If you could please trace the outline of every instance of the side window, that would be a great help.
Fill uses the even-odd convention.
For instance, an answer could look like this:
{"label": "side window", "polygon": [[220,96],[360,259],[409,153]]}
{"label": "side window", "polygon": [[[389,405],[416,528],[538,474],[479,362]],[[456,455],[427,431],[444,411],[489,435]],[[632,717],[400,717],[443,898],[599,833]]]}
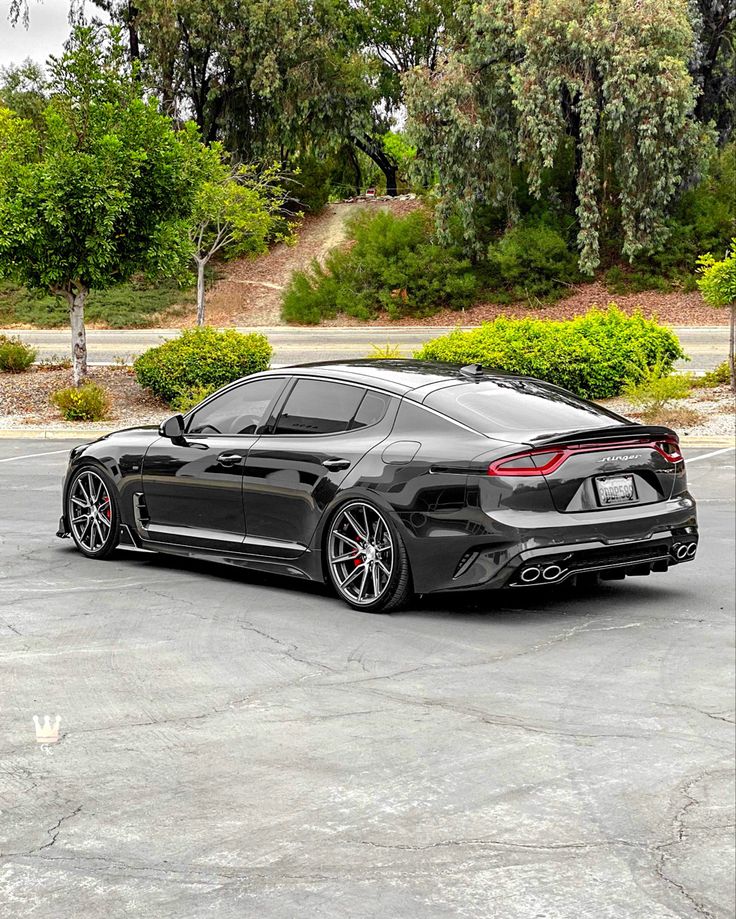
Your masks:
{"label": "side window", "polygon": [[226,391],[195,411],[189,418],[187,426],[187,434],[254,434],[262,420],[270,404],[283,388],[285,381],[283,377],[270,377],[251,382],[247,382]]}
{"label": "side window", "polygon": [[299,379],[292,390],[277,421],[274,434],[324,434],[340,432],[347,430],[365,394],[365,390],[359,387],[319,380]]}
{"label": "side window", "polygon": [[352,420],[350,425],[350,429],[354,429],[371,426],[378,423],[383,419],[389,404],[389,396],[384,394],[371,391],[366,391],[365,395]]}

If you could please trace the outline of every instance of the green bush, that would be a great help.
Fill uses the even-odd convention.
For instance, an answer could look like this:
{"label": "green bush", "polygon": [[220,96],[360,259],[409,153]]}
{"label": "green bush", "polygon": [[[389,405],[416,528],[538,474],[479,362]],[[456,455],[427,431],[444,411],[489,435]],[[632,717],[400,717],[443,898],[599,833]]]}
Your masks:
{"label": "green bush", "polygon": [[699,378],[695,379],[693,385],[706,388],[715,388],[719,386],[728,385],[730,382],[730,376],[729,361],[727,360],[716,366],[713,370],[709,371]]}
{"label": "green bush", "polygon": [[387,211],[362,212],[350,222],[349,234],[354,243],[352,248],[332,250],[323,269],[316,261],[309,272],[296,272],[285,293],[282,308],[283,318],[289,322],[313,324],[341,313],[363,319],[374,318],[383,309],[393,318],[405,316],[427,317],[442,307],[458,309],[472,303],[477,289],[477,281],[469,262],[461,257],[456,249],[439,246],[432,241],[431,217],[422,211],[415,211],[404,217],[397,217]]}
{"label": "green bush", "polygon": [[171,408],[183,414],[185,414],[199,404],[219,388],[215,386],[195,386],[177,395],[171,402]]}
{"label": "green bush", "polygon": [[639,381],[630,381],[624,387],[623,393],[631,404],[639,409],[644,420],[648,421],[660,417],[663,410],[669,407],[672,401],[686,398],[689,394],[692,387],[692,381],[689,376],[673,374],[669,371],[664,370],[662,362],[658,361],[652,368],[644,368]]}
{"label": "green bush", "polygon": [[70,387],[58,390],[51,395],[51,401],[60,411],[65,420],[74,421],[94,421],[103,420],[108,414],[110,407],[110,401],[107,392],[99,385],[90,381],[78,387]]}
{"label": "green bush", "polygon": [[18,338],[9,338],[5,336],[0,336],[0,372],[18,373],[27,370],[33,363],[36,357],[37,350],[26,345]]}
{"label": "green bush", "polygon": [[138,382],[168,403],[197,387],[217,388],[236,379],[268,368],[273,351],[266,337],[259,333],[242,334],[232,330],[219,331],[210,327],[202,327],[183,331],[178,338],[166,342],[145,352],[137,358],[133,365]]}
{"label": "green bush", "polygon": [[296,162],[297,173],[294,177],[290,194],[300,210],[315,214],[322,210],[329,201],[331,182],[332,163],[328,160],[320,159],[311,155],[303,155]]}
{"label": "green bush", "polygon": [[496,242],[489,245],[487,268],[490,288],[509,292],[511,298],[519,300],[548,300],[561,296],[570,285],[580,280],[581,276],[577,266],[577,254],[571,250],[564,236],[556,229],[545,223],[522,223],[509,230]]}
{"label": "green bush", "polygon": [[593,310],[573,320],[557,321],[500,318],[467,332],[459,330],[427,342],[414,356],[423,360],[444,361],[459,364],[479,363],[487,368],[531,376],[553,383],[586,398],[605,398],[618,395],[627,383],[639,381],[647,370],[659,366],[664,374],[670,371],[676,359],[685,357],[674,333],[637,313],[629,318],[612,304],[607,311]]}

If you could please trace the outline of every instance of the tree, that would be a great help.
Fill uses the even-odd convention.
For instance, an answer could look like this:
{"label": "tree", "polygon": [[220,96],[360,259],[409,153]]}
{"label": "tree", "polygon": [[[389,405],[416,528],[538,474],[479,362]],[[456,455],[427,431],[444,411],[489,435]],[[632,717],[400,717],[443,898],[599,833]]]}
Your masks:
{"label": "tree", "polygon": [[62,57],[50,60],[49,100],[40,130],[8,110],[1,112],[0,127],[0,272],[33,289],[66,298],[70,315],[74,383],[78,385],[88,372],[84,309],[88,292],[123,282],[137,272],[180,273],[188,258],[187,228],[196,182],[190,168],[189,133],[179,137],[152,103],[144,101],[116,29],[76,27]]}
{"label": "tree", "polygon": [[23,118],[29,119],[38,127],[42,122],[42,113],[48,102],[44,74],[42,68],[28,58],[21,65],[11,65],[0,68],[0,105],[13,111]]}
{"label": "tree", "polygon": [[736,391],[735,339],[736,335],[736,238],[734,238],[729,252],[720,260],[716,260],[710,252],[699,259],[699,268],[701,276],[698,280],[698,285],[706,302],[715,307],[730,307],[729,362],[729,371],[732,388]]}
{"label": "tree", "polygon": [[203,325],[205,320],[205,270],[211,259],[221,253],[231,257],[238,255],[256,255],[267,250],[270,241],[291,241],[290,227],[282,215],[282,209],[287,197],[276,165],[260,170],[251,165],[229,166],[218,143],[208,148],[200,148],[198,159],[201,179],[195,194],[189,233],[192,255],[197,270],[197,325]]}
{"label": "tree", "polygon": [[691,7],[693,27],[695,34],[695,49],[689,66],[699,92],[696,108],[696,116],[704,123],[712,122],[716,129],[720,143],[725,143],[731,137],[736,116],[736,0],[692,0]]}
{"label": "tree", "polygon": [[614,210],[621,225],[622,253],[630,258],[664,240],[667,213],[684,181],[698,168],[708,148],[708,134],[695,119],[696,90],[687,67],[694,41],[686,0],[663,5],[656,0],[538,0],[524,4],[495,0],[466,6],[454,49],[434,74],[419,70],[407,79],[410,131],[420,152],[439,173],[445,196],[459,197],[466,236],[472,241],[477,237],[476,214],[487,201],[504,204],[509,220],[515,219],[510,175],[515,162],[524,163],[529,191],[539,198],[555,164],[571,149],[581,269],[591,273],[599,263],[599,245],[603,216]]}

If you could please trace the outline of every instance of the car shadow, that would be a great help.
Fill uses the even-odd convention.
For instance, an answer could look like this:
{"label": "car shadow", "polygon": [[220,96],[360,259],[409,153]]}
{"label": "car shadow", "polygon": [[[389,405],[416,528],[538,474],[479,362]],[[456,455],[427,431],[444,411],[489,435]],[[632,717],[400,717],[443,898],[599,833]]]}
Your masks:
{"label": "car shadow", "polygon": [[[654,603],[659,607],[671,601],[682,602],[682,587],[668,588],[655,574],[645,578],[630,578],[614,581],[602,581],[597,585],[575,586],[567,585],[450,593],[415,596],[405,608],[393,613],[393,617],[410,618],[414,616],[439,619],[450,617],[456,620],[478,621],[482,619],[527,622],[531,616],[566,616],[577,614],[603,619],[615,611],[619,612],[622,601],[633,610],[641,610],[643,606]],[[128,562],[138,567],[195,572],[204,579],[227,582],[323,597],[327,601],[340,605],[342,601],[324,584],[211,561],[180,556],[117,550],[113,557],[117,562]]]}

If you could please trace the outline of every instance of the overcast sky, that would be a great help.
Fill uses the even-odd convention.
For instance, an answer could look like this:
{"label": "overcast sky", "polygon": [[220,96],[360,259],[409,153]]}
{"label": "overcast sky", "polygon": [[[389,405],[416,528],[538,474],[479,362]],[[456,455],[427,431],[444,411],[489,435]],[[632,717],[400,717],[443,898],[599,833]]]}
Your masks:
{"label": "overcast sky", "polygon": [[[30,23],[27,29],[20,23],[14,27],[9,23],[8,16],[9,0],[0,0],[0,66],[21,62],[28,57],[39,63],[44,63],[50,54],[57,54],[61,51],[70,29],[68,18],[70,0],[29,0]],[[98,14],[98,10],[94,7],[94,12]]]}

